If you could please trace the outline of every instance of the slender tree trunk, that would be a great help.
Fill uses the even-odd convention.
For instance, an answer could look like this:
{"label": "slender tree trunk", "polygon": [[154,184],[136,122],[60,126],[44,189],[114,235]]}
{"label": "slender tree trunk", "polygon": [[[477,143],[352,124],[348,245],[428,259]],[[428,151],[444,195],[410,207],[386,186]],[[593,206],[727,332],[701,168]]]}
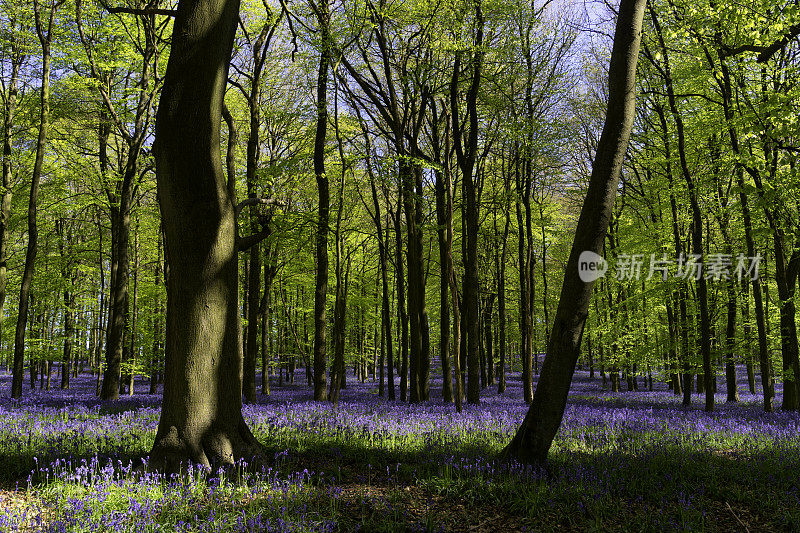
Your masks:
{"label": "slender tree trunk", "polygon": [[317,183],[319,199],[316,241],[316,269],[314,315],[314,400],[323,401],[327,399],[326,354],[327,332],[327,321],[326,317],[328,281],[328,246],[330,199],[329,180],[325,171],[325,149],[327,133],[328,110],[327,89],[329,65],[331,58],[329,27],[329,9],[328,0],[320,0],[318,4],[319,27],[321,31],[323,47],[320,56],[317,83],[317,118],[314,149],[314,170]]}
{"label": "slender tree trunk", "polygon": [[601,250],[612,211],[623,161],[627,148],[635,111],[635,92],[636,70],[645,0],[621,0],[609,71],[609,99],[603,131],[599,142],[587,193],[576,228],[575,238],[566,268],[563,285],[546,356],[533,400],[523,423],[505,451],[519,460],[530,463],[543,463],[562,420],[570,385],[579,353],[580,342],[594,282],[583,282],[579,276],[578,265],[580,255],[588,251],[596,254]]}
{"label": "slender tree trunk", "polygon": [[139,261],[139,221],[137,217],[134,233],[133,295],[133,302],[131,316],[131,325],[129,329],[128,351],[129,355],[129,396],[133,396],[136,371],[137,337],[138,297]]}
{"label": "slender tree trunk", "polygon": [[492,315],[492,311],[494,300],[496,296],[494,293],[489,295],[485,308],[483,322],[484,320],[484,336],[486,369],[487,369],[486,383],[489,385],[494,385],[494,341],[492,328],[493,324]]}
{"label": "slender tree trunk", "polygon": [[[769,358],[764,300],[762,296],[761,281],[757,279],[749,280],[752,285],[757,330],[759,353],[759,368],[761,376],[764,405],[764,409],[767,413],[772,411],[772,399],[774,395],[771,366]],[[738,135],[733,122],[732,90],[729,70],[725,61],[721,59],[721,67],[723,78],[722,90],[723,102],[723,108],[728,128],[729,138],[733,152],[738,156],[741,152]],[[754,257],[756,253],[753,235],[753,225],[744,182],[744,172],[740,166],[736,171],[737,184],[740,191],[739,196],[748,257]]]}
{"label": "slender tree trunk", "polygon": [[46,32],[42,24],[39,0],[34,0],[34,8],[37,34],[42,48],[43,59],[40,101],[39,130],[36,145],[36,152],[31,180],[28,208],[28,240],[18,302],[18,316],[15,333],[14,362],[11,398],[19,398],[22,394],[22,385],[24,368],[25,336],[28,317],[30,291],[35,269],[38,241],[37,211],[39,188],[43,167],[44,153],[46,148],[50,114],[50,102],[51,40],[55,11],[65,0],[60,0],[50,9]]}
{"label": "slender tree trunk", "polygon": [[4,100],[3,129],[2,174],[2,190],[0,194],[0,338],[2,338],[2,322],[4,305],[7,293],[8,246],[10,227],[13,173],[12,168],[13,157],[12,150],[12,143],[17,103],[19,73],[24,57],[17,42],[16,33],[18,29],[15,21],[9,20],[8,24],[10,40],[11,74],[8,83]]}
{"label": "slender tree trunk", "polygon": [[[258,324],[260,312],[259,302],[261,294],[261,262],[260,247],[257,243],[251,247],[249,251],[247,295],[248,300],[247,311],[248,326],[246,330],[246,338],[244,354],[243,375],[243,393],[245,403],[254,403],[256,399],[256,391],[255,380],[256,362],[258,355]],[[251,232],[256,225],[254,221],[251,227]]]}
{"label": "slender tree trunk", "polygon": [[[154,311],[152,317],[153,340],[151,354],[151,369],[149,394],[157,394],[158,379],[161,368],[161,355],[162,351],[161,336],[162,329],[161,325],[162,307],[160,297],[156,296]],[[157,257],[154,275],[154,283],[157,296],[161,282],[162,250],[161,228],[160,227],[157,239]]]}
{"label": "slender tree trunk", "polygon": [[686,154],[684,125],[683,118],[678,109],[674,92],[668,53],[661,34],[660,25],[651,5],[650,12],[663,57],[665,80],[669,105],[676,127],[678,138],[678,152],[681,170],[687,184],[692,215],[692,251],[698,257],[700,274],[696,281],[696,292],[700,314],[700,343],[703,365],[705,396],[705,410],[711,412],[714,408],[713,371],[711,361],[711,346],[710,319],[708,307],[707,282],[703,268],[704,263],[702,259],[703,251],[702,237],[703,227],[703,220],[698,198],[697,185],[689,170]]}
{"label": "slender tree trunk", "polygon": [[[478,131],[477,100],[482,75],[484,19],[481,0],[474,2],[476,26],[474,54],[470,61],[471,79],[466,98],[467,129],[460,118],[458,91],[461,66],[461,55],[456,56],[450,90],[452,119],[457,159],[461,171],[464,196],[464,231],[466,235],[464,257],[463,303],[465,312],[465,322],[467,361],[467,402],[476,405],[480,400],[479,351],[479,289],[477,267],[477,246],[479,226],[479,208],[474,171],[477,159]],[[466,131],[467,136],[466,143],[462,140]]]}
{"label": "slender tree trunk", "polygon": [[[344,354],[346,335],[346,317],[347,295],[350,267],[350,253],[347,258],[341,258],[346,264],[337,265],[336,273],[337,281],[334,311],[334,359],[331,372],[329,400],[334,403],[338,402],[340,390],[344,388],[346,368],[345,370]],[[342,246],[341,242],[336,246]],[[337,263],[341,262],[337,258]]]}
{"label": "slender tree trunk", "polygon": [[417,403],[421,401],[421,395],[419,379],[419,371],[422,348],[420,314],[420,288],[418,283],[422,274],[420,261],[422,254],[420,249],[421,243],[421,229],[417,228],[414,195],[414,169],[410,163],[401,157],[399,164],[400,196],[405,216],[407,233],[407,253],[408,291],[409,355],[408,400],[412,403]]}
{"label": "slender tree trunk", "polygon": [[[504,394],[506,387],[506,346],[507,342],[506,335],[506,290],[505,286],[506,274],[506,268],[508,249],[508,240],[510,221],[509,205],[507,201],[504,211],[504,216],[505,220],[502,240],[501,251],[499,257],[499,264],[497,264],[498,278],[497,284],[498,304],[498,337],[499,359],[497,372],[498,394]],[[505,180],[505,194],[510,198],[510,186],[508,177],[506,175]]]}
{"label": "slender tree trunk", "polygon": [[521,341],[521,352],[523,396],[526,403],[530,403],[533,398],[532,345],[531,338],[532,323],[531,325],[529,274],[530,248],[526,244],[526,237],[521,209],[518,203],[516,209],[518,228],[519,278],[520,289],[519,312],[519,325]]}
{"label": "slender tree trunk", "polygon": [[75,278],[70,258],[71,228],[66,228],[66,222],[62,219],[57,222],[61,226],[57,229],[60,236],[59,243],[59,248],[62,261],[62,274],[66,287],[63,293],[64,309],[63,319],[64,337],[60,389],[69,389],[70,372],[72,363],[73,341],[74,334]]}
{"label": "slender tree trunk", "polygon": [[450,366],[450,326],[449,277],[451,273],[446,268],[449,251],[447,247],[447,239],[446,234],[447,218],[446,195],[443,170],[435,170],[435,185],[437,228],[437,234],[439,250],[439,258],[441,267],[440,276],[440,333],[439,348],[442,367],[443,379],[442,395],[444,401],[448,403],[453,401],[452,380],[452,372]]}

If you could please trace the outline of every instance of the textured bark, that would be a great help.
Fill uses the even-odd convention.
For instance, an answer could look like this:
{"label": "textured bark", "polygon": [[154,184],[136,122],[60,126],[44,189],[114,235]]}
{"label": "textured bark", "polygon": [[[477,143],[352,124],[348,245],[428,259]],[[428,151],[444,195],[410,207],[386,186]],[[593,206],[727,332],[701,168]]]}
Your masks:
{"label": "textured bark", "polygon": [[152,465],[173,469],[186,460],[206,465],[229,464],[238,458],[260,454],[261,448],[244,421],[241,411],[242,369],[241,333],[238,300],[238,267],[235,208],[227,187],[220,154],[220,128],[222,104],[239,8],[239,0],[181,0],[178,6],[170,56],[157,117],[154,150],[159,197],[165,237],[165,250],[170,270],[167,282],[167,312],[164,392],[161,415],[151,458]]}
{"label": "textured bark", "polygon": [[506,454],[526,463],[543,463],[562,420],[571,381],[579,353],[580,342],[593,288],[594,282],[585,283],[579,278],[578,264],[580,254],[584,251],[601,252],[611,214],[635,113],[635,82],[642,23],[646,0],[621,0],[609,71],[609,99],[604,128],[599,142],[585,201],[577,225],[574,241],[567,265],[560,298],[540,378],[532,403],[520,428],[505,450]]}

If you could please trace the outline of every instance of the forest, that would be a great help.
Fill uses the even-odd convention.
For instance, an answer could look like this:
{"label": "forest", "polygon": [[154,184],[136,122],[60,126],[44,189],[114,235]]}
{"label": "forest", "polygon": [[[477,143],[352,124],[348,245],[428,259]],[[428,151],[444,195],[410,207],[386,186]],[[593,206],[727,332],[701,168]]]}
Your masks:
{"label": "forest", "polygon": [[800,531],[800,353],[795,292],[800,283],[800,4],[784,0],[618,0],[0,0],[2,183],[0,190],[0,531]]}

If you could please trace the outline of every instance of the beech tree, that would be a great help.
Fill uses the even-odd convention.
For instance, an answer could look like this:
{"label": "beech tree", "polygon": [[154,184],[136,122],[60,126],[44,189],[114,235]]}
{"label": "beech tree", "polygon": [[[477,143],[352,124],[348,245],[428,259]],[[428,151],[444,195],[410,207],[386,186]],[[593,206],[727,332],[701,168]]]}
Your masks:
{"label": "beech tree", "polygon": [[223,101],[239,9],[239,0],[181,0],[176,11],[171,50],[156,120],[156,136],[153,146],[168,265],[164,393],[161,416],[150,459],[153,463],[170,467],[187,460],[206,465],[231,463],[238,458],[259,455],[260,446],[242,417],[242,352],[238,303],[238,264],[235,207],[227,186],[220,153],[220,130]]}
{"label": "beech tree", "polygon": [[579,275],[579,257],[584,252],[601,253],[612,210],[635,113],[635,85],[642,26],[646,0],[622,0],[619,9],[609,70],[609,97],[605,123],[598,145],[588,189],[575,232],[575,236],[567,265],[560,298],[538,384],[530,407],[520,427],[504,452],[526,463],[543,463],[562,420],[568,393],[579,354],[582,335],[595,281],[584,282]]}

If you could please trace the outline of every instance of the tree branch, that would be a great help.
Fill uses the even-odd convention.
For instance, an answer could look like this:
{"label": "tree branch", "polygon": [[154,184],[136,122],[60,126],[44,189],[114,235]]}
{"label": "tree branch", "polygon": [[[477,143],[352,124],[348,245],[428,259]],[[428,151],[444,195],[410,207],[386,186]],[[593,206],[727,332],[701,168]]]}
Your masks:
{"label": "tree branch", "polygon": [[236,242],[236,247],[238,252],[243,252],[264,240],[271,235],[272,231],[270,224],[266,224],[258,233],[253,234],[242,237],[237,237]]}
{"label": "tree branch", "polygon": [[112,7],[104,0],[98,0],[98,3],[107,11],[112,14],[118,14],[120,13],[138,15],[160,15],[172,17],[176,16],[177,10],[164,9],[151,7],[141,9],[125,7]]}
{"label": "tree branch", "polygon": [[235,212],[237,217],[244,208],[250,206],[262,205],[271,206],[282,206],[285,204],[283,202],[275,198],[267,198],[251,197],[242,201],[235,206]]}

